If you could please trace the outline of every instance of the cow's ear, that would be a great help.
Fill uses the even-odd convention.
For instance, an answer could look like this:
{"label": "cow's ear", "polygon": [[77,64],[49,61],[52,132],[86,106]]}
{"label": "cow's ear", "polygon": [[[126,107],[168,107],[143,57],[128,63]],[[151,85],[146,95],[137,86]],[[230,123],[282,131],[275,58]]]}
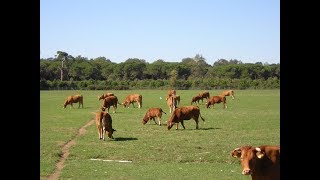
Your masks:
{"label": "cow's ear", "polygon": [[263,158],[265,154],[262,150],[261,152],[261,149],[257,147],[254,149],[257,151],[256,154],[259,159]]}
{"label": "cow's ear", "polygon": [[240,158],[241,156],[241,149],[239,148],[234,149],[231,153],[231,156],[235,158]]}

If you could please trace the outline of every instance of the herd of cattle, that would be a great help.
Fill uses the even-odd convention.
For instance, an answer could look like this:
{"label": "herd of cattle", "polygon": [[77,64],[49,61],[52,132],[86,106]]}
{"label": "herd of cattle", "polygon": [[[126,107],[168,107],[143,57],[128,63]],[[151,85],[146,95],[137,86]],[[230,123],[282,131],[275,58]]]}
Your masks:
{"label": "herd of cattle", "polygon": [[[276,180],[280,179],[280,146],[275,146],[265,145],[259,147],[245,146],[234,149],[231,153],[231,157],[240,158],[242,169],[242,175],[251,175],[252,180]],[[233,90],[226,90],[215,96],[210,96],[209,92],[203,92],[191,98],[190,106],[186,106],[178,107],[180,100],[180,96],[176,94],[176,91],[171,89],[168,92],[166,100],[171,115],[167,122],[167,129],[170,130],[176,123],[176,131],[178,127],[179,122],[185,130],[184,120],[194,119],[196,123],[196,129],[199,129],[198,122],[199,116],[204,122],[205,120],[201,115],[199,106],[193,105],[193,103],[197,104],[201,100],[206,99],[205,107],[209,108],[215,104],[223,103],[223,108],[227,108],[226,101],[226,96],[231,96],[232,99],[235,99]],[[117,105],[121,105],[129,108],[130,104],[134,107],[134,103],[137,103],[139,110],[142,106],[142,95],[138,94],[131,94],[126,97],[123,103],[119,103],[118,98],[112,93],[105,93],[98,97],[98,101],[103,100],[101,107],[100,106],[101,111],[95,113],[96,126],[98,131],[99,139],[105,140],[105,135],[107,132],[109,138],[113,139],[113,132],[116,131],[112,126],[112,118],[109,112],[110,107],[113,106],[113,113],[116,113]],[[161,107],[155,107],[147,110],[142,120],[142,124],[144,125],[152,120],[157,124],[161,126],[161,121],[162,113],[166,114]],[[83,107],[83,95],[74,95],[72,96],[68,96],[63,106],[64,109],[68,104],[73,108],[73,103],[79,103],[78,108]]]}

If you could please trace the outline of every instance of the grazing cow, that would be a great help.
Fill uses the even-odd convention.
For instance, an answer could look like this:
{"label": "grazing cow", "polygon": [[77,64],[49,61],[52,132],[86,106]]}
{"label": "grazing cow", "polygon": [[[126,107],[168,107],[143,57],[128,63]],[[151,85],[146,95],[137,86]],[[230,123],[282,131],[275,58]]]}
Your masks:
{"label": "grazing cow", "polygon": [[175,109],[177,106],[177,100],[175,95],[172,95],[166,98],[166,100],[167,104],[169,108],[169,112],[172,113]]}
{"label": "grazing cow", "polygon": [[134,102],[137,102],[138,104],[138,108],[141,108],[142,106],[142,95],[138,94],[130,94],[132,95],[128,95],[125,99],[125,100],[122,104],[124,108],[127,107],[129,108],[130,104],[134,105],[132,106],[135,107],[134,104]]}
{"label": "grazing cow", "polygon": [[113,132],[116,131],[116,130],[112,128],[112,119],[109,113],[107,112],[101,111],[96,113],[95,122],[96,120],[96,126],[98,131],[99,139],[101,139],[105,140],[105,135],[107,130],[108,132],[108,137],[112,139],[113,139]]}
{"label": "grazing cow", "polygon": [[226,97],[224,96],[212,96],[212,98],[211,96],[206,104],[206,108],[210,108],[210,105],[214,106],[215,103],[219,103],[223,102],[223,107],[224,109],[227,108],[226,101]]}
{"label": "grazing cow", "polygon": [[72,96],[68,96],[63,106],[63,108],[67,108],[66,107],[69,103],[73,109],[74,108],[73,105],[73,103],[79,103],[78,109],[79,107],[80,109],[80,105],[81,105],[83,109],[83,96],[81,95],[70,95]]}
{"label": "grazing cow", "polygon": [[[156,117],[158,119],[158,123],[161,127],[161,120],[160,120],[162,116],[162,112],[166,114],[162,109],[163,108],[150,108],[146,113],[142,121],[143,124],[145,125],[149,120],[153,119],[153,121],[157,124],[155,120]],[[150,122],[151,124],[151,121]]]}
{"label": "grazing cow", "polygon": [[102,96],[98,96],[98,100],[105,99],[105,98],[110,96],[114,96],[114,93],[106,93],[104,94],[100,95]]}
{"label": "grazing cow", "polygon": [[197,104],[198,103],[199,105],[199,100],[203,98],[199,95],[195,95],[197,96],[192,97],[191,106],[193,103]]}
{"label": "grazing cow", "polygon": [[118,101],[118,98],[115,96],[108,96],[110,97],[106,97],[103,101],[101,108],[102,111],[105,111],[106,108],[108,113],[109,113],[109,110],[112,105],[114,110],[113,113],[116,113],[117,106],[118,104],[121,105]]}
{"label": "grazing cow", "polygon": [[250,146],[245,146],[238,148],[234,149],[231,153],[231,156],[236,158],[240,158],[241,160],[242,172],[243,175],[251,175],[251,179],[254,180],[280,180],[280,146],[273,146],[265,145],[263,146],[256,147]]}
{"label": "grazing cow", "polygon": [[235,98],[234,95],[234,91],[232,90],[226,90],[222,92],[221,91],[220,96],[231,96],[233,100]]}
{"label": "grazing cow", "polygon": [[196,124],[196,129],[199,129],[198,125],[198,121],[199,115],[204,122],[206,120],[201,116],[199,107],[197,106],[182,106],[184,107],[177,108],[175,109],[170,118],[168,122],[167,120],[167,127],[169,131],[176,122],[176,131],[178,128],[179,121],[185,130],[184,121],[185,120],[189,120],[192,118],[195,120]]}
{"label": "grazing cow", "polygon": [[210,97],[210,95],[208,91],[204,91],[206,92],[199,93],[200,98],[201,96],[201,98],[202,103],[204,98],[208,100]]}

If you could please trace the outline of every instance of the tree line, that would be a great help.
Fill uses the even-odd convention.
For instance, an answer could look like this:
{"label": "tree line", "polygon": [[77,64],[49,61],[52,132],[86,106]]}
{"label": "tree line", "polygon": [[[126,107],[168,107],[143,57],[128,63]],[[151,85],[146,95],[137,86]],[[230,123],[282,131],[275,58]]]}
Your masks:
{"label": "tree line", "polygon": [[280,88],[280,63],[276,64],[264,64],[260,62],[254,63],[244,63],[235,59],[228,60],[224,59],[220,59],[216,61],[211,65],[208,64],[203,56],[198,54],[192,58],[184,58],[179,62],[167,62],[161,59],[155,61],[151,63],[146,62],[144,59],[130,58],[123,62],[119,63],[115,63],[104,57],[99,57],[94,59],[90,59],[80,56],[74,57],[63,51],[58,51],[54,58],[40,59],[40,89],[53,89],[57,88],[76,89],[94,89],[98,90],[111,89],[165,89],[169,88],[182,89],[223,89],[227,88],[240,89],[269,89]]}

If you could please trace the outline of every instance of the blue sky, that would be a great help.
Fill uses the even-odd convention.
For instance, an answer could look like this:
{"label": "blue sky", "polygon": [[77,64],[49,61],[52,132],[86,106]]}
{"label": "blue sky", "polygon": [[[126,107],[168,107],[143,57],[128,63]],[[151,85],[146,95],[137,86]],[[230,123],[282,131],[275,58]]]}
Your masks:
{"label": "blue sky", "polygon": [[104,57],[116,63],[124,62],[129,58],[139,58],[151,63],[159,59],[169,62],[181,62],[182,58],[193,57],[197,54],[202,55],[210,66],[219,59],[236,59],[246,63],[262,62],[273,63],[280,63],[280,0],[53,0],[40,0],[40,58],[54,57],[57,51],[63,51],[75,57],[80,55],[89,59]]}

